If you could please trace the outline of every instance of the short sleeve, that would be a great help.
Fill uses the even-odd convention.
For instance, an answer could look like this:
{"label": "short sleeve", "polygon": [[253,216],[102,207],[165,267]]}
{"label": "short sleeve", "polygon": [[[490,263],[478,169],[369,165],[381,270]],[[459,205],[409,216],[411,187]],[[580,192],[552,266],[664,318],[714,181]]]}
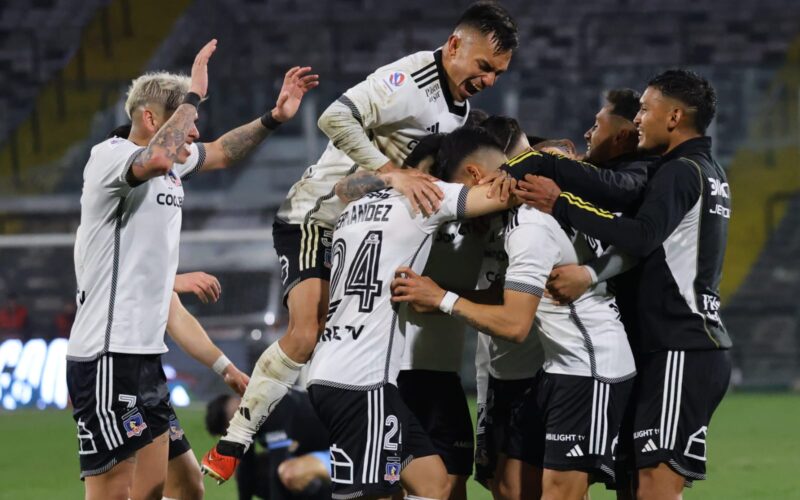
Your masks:
{"label": "short sleeve", "polygon": [[444,197],[438,211],[430,216],[423,218],[422,225],[427,232],[431,232],[443,223],[455,220],[463,217],[466,207],[467,194],[470,189],[462,184],[437,181],[436,185],[443,191]]}
{"label": "short sleeve", "polygon": [[204,143],[192,143],[189,147],[190,151],[190,155],[186,162],[182,164],[175,163],[173,169],[183,181],[189,180],[194,175],[201,170],[205,162],[206,156],[206,151]]}
{"label": "short sleeve", "polygon": [[532,222],[525,222],[519,223],[519,215],[516,211],[511,214],[506,235],[506,250],[509,261],[505,279],[504,289],[528,293],[539,297],[543,295],[547,279],[553,268],[560,260],[560,254],[559,245],[552,233],[552,229],[543,224]]}
{"label": "short sleeve", "polygon": [[350,108],[354,116],[366,130],[371,129],[384,125],[402,121],[416,114],[415,105],[417,93],[416,88],[409,74],[403,71],[392,69],[384,69],[370,75],[363,81],[345,92],[338,100]]}
{"label": "short sleeve", "polygon": [[125,139],[115,137],[107,140],[95,146],[92,151],[91,156],[84,173],[85,182],[96,185],[113,196],[125,197],[134,186],[129,185],[126,177],[132,163],[144,149]]}

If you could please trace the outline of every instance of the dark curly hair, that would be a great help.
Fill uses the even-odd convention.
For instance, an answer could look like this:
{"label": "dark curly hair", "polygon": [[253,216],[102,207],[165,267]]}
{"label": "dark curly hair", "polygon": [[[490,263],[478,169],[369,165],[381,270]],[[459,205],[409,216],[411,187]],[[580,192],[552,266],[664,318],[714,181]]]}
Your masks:
{"label": "dark curly hair", "polygon": [[715,114],[716,104],[716,92],[708,81],[694,72],[686,69],[670,69],[654,77],[648,82],[648,86],[660,90],[664,95],[678,100],[690,107],[694,114],[694,125],[699,133],[704,135]]}
{"label": "dark curly hair", "polygon": [[634,90],[626,88],[620,89],[613,89],[606,92],[605,97],[606,101],[611,105],[611,113],[633,122],[640,109],[640,93]]}

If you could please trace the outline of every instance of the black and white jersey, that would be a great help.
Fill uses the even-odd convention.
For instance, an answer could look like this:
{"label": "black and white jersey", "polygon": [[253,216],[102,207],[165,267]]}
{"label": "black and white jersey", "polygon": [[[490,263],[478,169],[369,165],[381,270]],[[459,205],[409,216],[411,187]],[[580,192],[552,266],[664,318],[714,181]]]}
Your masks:
{"label": "black and white jersey", "polygon": [[[542,366],[544,361],[544,351],[535,325],[525,341],[519,344],[495,338],[480,332],[477,337],[476,354],[476,369],[480,372],[484,371],[495,379],[506,380],[517,380],[533,377]],[[505,230],[508,219],[507,213],[491,217],[490,228],[487,235],[482,262],[476,289],[485,289],[504,282],[508,259],[505,249]],[[479,377],[485,376],[482,372]]]}
{"label": "black and white jersey", "polygon": [[[372,144],[384,155],[375,165],[361,165],[366,168],[375,169],[390,161],[399,166],[422,137],[437,132],[448,133],[463,125],[466,121],[469,110],[469,102],[456,102],[450,93],[442,64],[442,54],[440,49],[436,51],[422,51],[402,58],[378,69],[362,82],[348,90],[338,100],[351,109],[353,115],[371,137]],[[310,166],[299,181],[292,186],[277,215],[279,220],[292,224],[304,224],[313,223],[330,229],[345,206],[334,194],[335,182],[358,169],[352,159],[330,142],[316,164]]]}
{"label": "black and white jersey", "polygon": [[547,278],[554,267],[570,264],[582,264],[596,255],[596,248],[580,233],[567,234],[554,218],[527,206],[510,211],[506,234],[505,246],[509,259],[504,288],[541,297],[534,323],[545,351],[544,370],[550,373],[591,377],[609,383],[628,379],[635,375],[634,359],[613,296],[605,287],[594,287],[570,305],[560,305],[543,295]]}
{"label": "black and white jersey", "polygon": [[638,272],[636,296],[639,337],[634,340],[635,346],[642,351],[724,349],[732,346],[720,316],[719,286],[731,212],[731,195],[725,172],[711,155],[711,140],[705,136],[686,141],[658,160],[644,194],[642,204],[634,217],[617,217],[570,192],[563,192],[553,207],[553,215],[560,222],[615,246],[624,252],[642,259]]}
{"label": "black and white jersey", "polygon": [[206,156],[203,144],[192,144],[190,157],[185,164],[175,164],[169,173],[131,188],[125,177],[131,164],[143,148],[125,139],[114,137],[94,146],[84,171],[84,181],[81,199],[81,222],[77,231],[74,258],[78,290],[78,307],[68,343],[68,359],[79,361],[93,359],[105,352],[136,354],[154,354],[167,352],[164,335],[177,265],[184,196],[182,182],[201,168]]}
{"label": "black and white jersey", "polygon": [[[409,309],[406,331],[405,348],[401,370],[421,369],[438,371],[459,372],[462,360],[466,323],[460,319],[450,315],[418,313]],[[431,249],[423,273],[435,281],[438,285],[447,290],[469,290],[475,287],[484,251],[484,240],[486,236],[470,221],[456,221],[440,226],[434,234]]]}
{"label": "black and white jersey", "polygon": [[395,190],[388,189],[372,193],[348,205],[335,224],[331,260],[330,302],[327,324],[311,360],[308,377],[310,385],[318,384],[350,390],[371,390],[388,383],[395,385],[404,349],[405,336],[409,321],[407,308],[392,306],[390,286],[398,267],[407,266],[420,273],[425,265],[434,234],[440,224],[454,220],[464,212],[468,189],[462,185],[438,182],[445,195],[439,210],[431,216],[413,215],[408,200]]}

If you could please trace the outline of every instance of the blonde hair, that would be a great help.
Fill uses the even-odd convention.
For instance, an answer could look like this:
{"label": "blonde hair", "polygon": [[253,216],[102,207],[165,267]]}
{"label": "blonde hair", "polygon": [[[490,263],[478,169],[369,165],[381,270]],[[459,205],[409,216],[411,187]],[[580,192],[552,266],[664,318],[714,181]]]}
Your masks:
{"label": "blonde hair", "polygon": [[167,113],[173,112],[181,103],[188,92],[191,80],[189,76],[164,72],[152,72],[143,75],[133,80],[128,90],[125,106],[125,111],[130,119],[135,109],[146,104],[157,104],[163,107]]}

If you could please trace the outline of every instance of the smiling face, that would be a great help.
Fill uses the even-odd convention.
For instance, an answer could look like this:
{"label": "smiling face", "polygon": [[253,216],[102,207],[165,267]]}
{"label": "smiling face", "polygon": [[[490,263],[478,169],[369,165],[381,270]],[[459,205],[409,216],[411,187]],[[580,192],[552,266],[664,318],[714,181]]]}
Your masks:
{"label": "smiling face", "polygon": [[670,134],[677,126],[683,113],[680,104],[675,100],[663,95],[661,91],[653,87],[647,87],[640,100],[641,108],[634,121],[638,131],[638,149],[657,153],[666,150],[670,143]]}
{"label": "smiling face", "polygon": [[587,142],[586,160],[594,164],[600,164],[608,161],[616,157],[630,152],[634,146],[630,143],[635,135],[634,126],[631,121],[613,113],[613,105],[607,104],[597,113],[594,125],[583,134]]}
{"label": "smiling face", "polygon": [[470,28],[458,28],[449,38],[444,48],[444,65],[450,90],[455,100],[462,101],[468,99],[484,89],[493,86],[500,74],[506,71],[511,60],[512,52],[508,51],[496,53],[495,49],[496,45],[491,34],[483,34],[478,30]]}

